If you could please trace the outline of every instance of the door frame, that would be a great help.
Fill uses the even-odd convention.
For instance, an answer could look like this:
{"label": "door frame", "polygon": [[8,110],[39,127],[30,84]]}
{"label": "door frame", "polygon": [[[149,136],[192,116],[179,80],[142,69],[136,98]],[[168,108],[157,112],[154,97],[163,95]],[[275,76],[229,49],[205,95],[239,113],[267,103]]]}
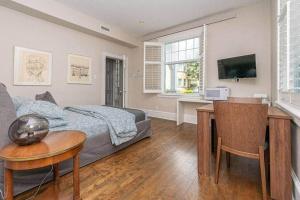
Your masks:
{"label": "door frame", "polygon": [[127,107],[128,103],[128,57],[125,55],[119,55],[111,53],[105,52],[103,53],[103,57],[104,75],[104,101],[105,103],[106,91],[105,93],[106,83],[106,58],[108,58],[122,60],[123,64],[123,107]]}

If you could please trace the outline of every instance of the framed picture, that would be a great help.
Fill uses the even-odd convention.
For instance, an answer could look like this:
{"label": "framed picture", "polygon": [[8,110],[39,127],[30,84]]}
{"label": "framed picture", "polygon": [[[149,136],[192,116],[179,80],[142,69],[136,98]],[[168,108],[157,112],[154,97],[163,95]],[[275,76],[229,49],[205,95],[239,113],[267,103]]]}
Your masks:
{"label": "framed picture", "polygon": [[14,62],[14,84],[17,85],[51,85],[52,65],[52,54],[50,53],[36,50],[19,47],[15,47]]}
{"label": "framed picture", "polygon": [[92,84],[91,73],[91,58],[78,55],[74,55],[70,54],[68,56],[68,77],[67,79],[68,83],[81,84]]}

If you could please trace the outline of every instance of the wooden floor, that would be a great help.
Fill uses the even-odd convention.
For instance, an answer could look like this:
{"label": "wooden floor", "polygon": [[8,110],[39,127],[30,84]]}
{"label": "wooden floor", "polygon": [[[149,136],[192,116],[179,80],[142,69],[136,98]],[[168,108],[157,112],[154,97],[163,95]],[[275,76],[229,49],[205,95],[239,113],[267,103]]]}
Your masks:
{"label": "wooden floor", "polygon": [[[210,178],[198,177],[197,170],[196,137],[196,125],[186,124],[177,127],[175,123],[176,122],[158,119],[152,119],[153,136],[149,139],[145,139],[113,155],[96,162],[80,169],[81,187],[81,195],[82,199],[99,199],[138,200],[149,199],[158,200],[162,199],[171,200],[183,200],[187,199],[194,200],[237,200],[250,199],[248,200],[262,199],[258,161],[245,159],[232,156],[231,168],[227,170],[224,158],[223,161],[218,186],[214,182],[214,175]],[[56,199],[72,199],[72,174],[67,174],[61,178],[60,183],[57,187],[52,183],[47,184],[41,188],[40,192],[35,199],[37,200]],[[16,199],[21,200],[29,198],[37,190],[35,189],[17,197]]]}

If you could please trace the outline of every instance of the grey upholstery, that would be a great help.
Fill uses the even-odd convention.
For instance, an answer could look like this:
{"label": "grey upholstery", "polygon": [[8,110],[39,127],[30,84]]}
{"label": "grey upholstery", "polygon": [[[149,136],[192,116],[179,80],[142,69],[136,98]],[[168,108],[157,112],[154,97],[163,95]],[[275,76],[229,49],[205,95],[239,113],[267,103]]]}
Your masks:
{"label": "grey upholstery", "polygon": [[50,92],[46,91],[46,92],[41,94],[37,94],[35,97],[35,100],[47,101],[49,102],[57,105],[57,104],[54,98]]}
{"label": "grey upholstery", "polygon": [[[5,85],[4,86],[1,82],[0,85],[0,148],[2,148],[6,145],[10,143],[10,141],[8,135],[8,130],[11,123],[17,118],[14,104],[13,104],[12,100],[7,91]],[[0,182],[3,182],[3,161],[0,161]],[[1,189],[3,190],[3,188],[0,188]]]}
{"label": "grey upholstery", "polygon": [[135,121],[136,123],[142,121],[146,120],[146,115],[144,111],[130,108],[124,108],[125,111],[126,109],[126,111],[131,113],[135,115]]}
{"label": "grey upholstery", "polygon": [[146,113],[144,111],[136,109],[128,108],[121,108],[113,106],[105,105],[103,106],[113,107],[125,110],[126,111],[131,113],[131,114],[135,115],[135,121],[136,123],[142,121],[146,120]]}
{"label": "grey upholstery", "polygon": [[10,96],[7,91],[5,86],[2,84],[0,84],[0,148],[9,143],[10,143],[10,141],[8,135],[8,130],[11,123],[17,118],[16,113],[15,107]]}

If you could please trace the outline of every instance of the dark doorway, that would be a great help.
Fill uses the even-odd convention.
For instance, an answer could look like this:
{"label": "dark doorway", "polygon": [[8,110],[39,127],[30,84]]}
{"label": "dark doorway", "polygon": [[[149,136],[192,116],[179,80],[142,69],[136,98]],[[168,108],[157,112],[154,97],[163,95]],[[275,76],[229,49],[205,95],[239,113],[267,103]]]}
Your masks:
{"label": "dark doorway", "polygon": [[106,57],[106,84],[105,89],[106,87],[105,101],[105,105],[117,107],[123,107],[124,92],[123,91],[123,61],[118,59],[110,58]]}

